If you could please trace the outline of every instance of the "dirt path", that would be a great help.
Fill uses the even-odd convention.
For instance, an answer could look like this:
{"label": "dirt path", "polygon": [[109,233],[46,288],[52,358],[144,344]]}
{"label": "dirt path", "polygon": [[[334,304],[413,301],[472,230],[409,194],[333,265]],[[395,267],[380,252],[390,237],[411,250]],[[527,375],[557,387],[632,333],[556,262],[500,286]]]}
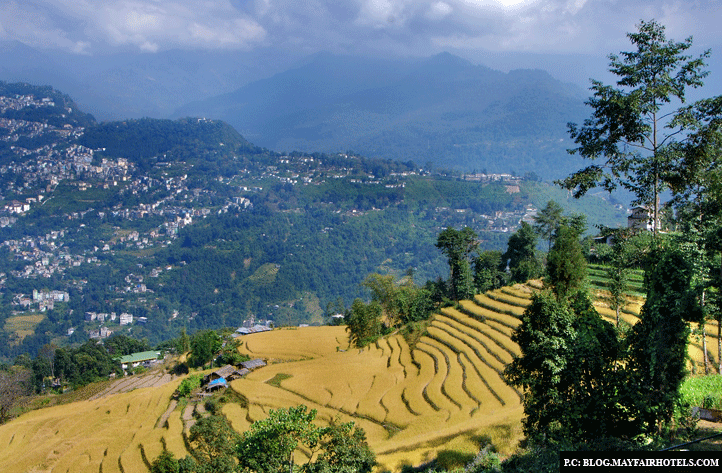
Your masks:
{"label": "dirt path", "polygon": [[159,419],[156,425],[156,428],[163,428],[164,426],[171,414],[175,409],[178,403],[177,400],[173,399],[174,400],[171,400],[167,409],[164,413]]}

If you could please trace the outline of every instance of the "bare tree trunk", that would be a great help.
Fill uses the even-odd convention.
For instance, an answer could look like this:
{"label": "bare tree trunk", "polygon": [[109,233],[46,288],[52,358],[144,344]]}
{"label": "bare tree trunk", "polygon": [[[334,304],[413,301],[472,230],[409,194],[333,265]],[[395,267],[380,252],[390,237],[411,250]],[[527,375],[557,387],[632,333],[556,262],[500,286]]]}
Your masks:
{"label": "bare tree trunk", "polygon": [[704,361],[705,375],[709,375],[709,367],[708,369],[709,362],[707,349],[706,334],[706,324],[704,318],[701,323],[702,325],[702,330],[703,344],[702,344],[704,355]]}
{"label": "bare tree trunk", "polygon": [[619,329],[620,321],[620,309],[618,305],[616,308],[616,328]]}
{"label": "bare tree trunk", "polygon": [[[707,349],[706,334],[706,320],[703,316],[701,323],[702,338],[703,338],[702,342],[704,365],[705,375],[709,375],[709,361]],[[704,310],[705,300],[705,292],[703,289],[702,293],[701,304]]]}

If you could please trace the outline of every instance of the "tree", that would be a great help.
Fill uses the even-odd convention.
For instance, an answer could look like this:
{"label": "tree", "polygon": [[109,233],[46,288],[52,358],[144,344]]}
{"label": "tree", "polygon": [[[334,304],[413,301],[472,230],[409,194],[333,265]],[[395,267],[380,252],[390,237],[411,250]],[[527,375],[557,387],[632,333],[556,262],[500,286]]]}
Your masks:
{"label": "tree", "polygon": [[346,329],[349,333],[350,342],[355,346],[361,348],[378,339],[382,334],[383,329],[381,321],[382,309],[378,303],[373,301],[369,304],[365,304],[362,300],[357,298],[353,301],[351,309],[345,314]]}
{"label": "tree", "polygon": [[580,289],[586,277],[587,264],[583,254],[578,232],[570,227],[563,225],[557,229],[557,234],[554,245],[548,254],[547,265],[548,282],[555,294],[560,298],[565,298]]}
{"label": "tree", "polygon": [[22,397],[30,394],[32,387],[32,374],[30,370],[19,367],[11,367],[6,370],[0,370],[0,424],[4,423],[11,418],[11,410]]}
{"label": "tree", "polygon": [[702,79],[708,74],[703,68],[710,51],[706,51],[696,58],[683,54],[693,45],[691,37],[682,42],[667,41],[663,26],[654,21],[641,22],[638,26],[638,32],[627,35],[637,50],[610,56],[610,72],[618,76],[617,87],[608,86],[599,81],[592,80],[593,96],[586,102],[593,110],[592,118],[585,120],[582,128],[572,123],[568,124],[570,135],[579,147],[569,150],[591,160],[602,158],[605,163],[591,165],[558,182],[565,188],[575,191],[575,198],[584,195],[589,189],[600,186],[611,192],[619,185],[636,195],[634,204],[651,206],[654,234],[658,229],[660,212],[659,197],[665,186],[665,176],[675,143],[684,130],[684,123],[670,119],[676,112],[669,107],[673,99],[684,104],[686,88],[703,86]]}
{"label": "tree", "polygon": [[498,251],[487,250],[477,255],[474,259],[474,284],[478,292],[484,292],[501,287],[506,283],[506,273],[500,269],[502,265],[502,253]]}
{"label": "tree", "polygon": [[192,337],[190,342],[191,350],[191,355],[189,359],[189,363],[191,366],[198,367],[212,361],[221,347],[222,343],[221,339],[217,332],[213,330],[204,330],[197,333]]}
{"label": "tree", "polygon": [[301,471],[305,473],[370,473],[375,465],[375,455],[367,444],[364,430],[355,426],[353,422],[341,423],[334,422],[329,426],[319,429],[320,438],[319,445],[319,450],[316,460],[303,465]]}
{"label": "tree", "polygon": [[283,473],[293,470],[294,459],[293,454],[297,447],[311,453],[309,462],[301,466],[300,471],[310,473],[369,473],[375,463],[375,456],[367,445],[363,429],[354,426],[354,422],[344,423],[334,423],[326,427],[319,427],[313,424],[316,414],[315,410],[308,411],[304,404],[286,409],[270,410],[268,418],[253,422],[250,430],[244,433],[236,449],[240,471],[250,473]]}
{"label": "tree", "polygon": [[628,243],[629,234],[623,231],[618,231],[614,233],[614,241],[612,245],[611,260],[607,266],[606,273],[609,283],[607,287],[609,294],[605,299],[611,309],[615,311],[617,328],[619,328],[620,322],[620,313],[626,306],[628,301],[627,296],[627,292],[629,288],[628,282],[630,273],[630,247]]}
{"label": "tree", "polygon": [[436,246],[447,256],[450,270],[449,286],[450,297],[454,300],[459,300],[471,297],[473,294],[473,276],[471,272],[470,255],[478,246],[477,234],[470,227],[465,227],[461,230],[457,231],[451,227],[448,227],[438,235]]}
{"label": "tree", "polygon": [[534,230],[541,236],[548,240],[548,251],[551,250],[553,236],[562,219],[563,208],[556,202],[550,199],[546,205],[534,218]]}
{"label": "tree", "polygon": [[513,386],[521,387],[524,391],[524,408],[525,418],[523,422],[524,433],[529,438],[555,438],[557,431],[563,427],[567,405],[562,384],[562,375],[573,355],[573,345],[576,333],[573,327],[574,314],[566,301],[560,300],[548,293],[533,294],[531,303],[523,314],[521,324],[512,336],[512,340],[520,346],[521,356],[515,358],[506,368],[504,373],[507,383]]}
{"label": "tree", "polygon": [[523,425],[526,437],[533,442],[544,444],[559,442],[569,444],[610,436],[624,432],[626,413],[620,404],[619,390],[620,378],[615,372],[615,364],[619,355],[619,345],[614,327],[601,318],[584,292],[578,292],[567,298],[560,298],[545,290],[534,295],[531,303],[522,316],[522,323],[511,338],[519,344],[521,355],[508,364],[504,373],[506,382],[523,389],[524,418]]}
{"label": "tree", "polygon": [[541,267],[537,259],[536,254],[537,236],[531,225],[523,221],[519,230],[510,236],[508,243],[507,251],[502,256],[502,266],[506,267],[507,263],[511,274],[511,282],[525,282],[530,279],[538,277],[541,272]]}
{"label": "tree", "polygon": [[287,409],[270,410],[268,418],[257,421],[251,425],[251,429],[243,434],[236,451],[239,461],[240,471],[259,473],[279,473],[288,471],[293,462],[293,453],[300,443],[304,445],[315,446],[319,440],[319,433],[313,424],[316,414],[315,410],[307,411],[305,404]]}
{"label": "tree", "polygon": [[137,340],[122,334],[113,334],[110,338],[105,339],[103,343],[109,354],[114,356],[129,355],[136,352],[146,351],[150,350],[150,346],[147,340]]}
{"label": "tree", "polygon": [[431,300],[431,295],[427,289],[417,287],[413,280],[413,276],[410,271],[402,280],[395,282],[392,275],[384,275],[373,273],[367,276],[361,285],[371,289],[372,301],[379,304],[387,321],[388,326],[393,327],[405,323],[427,319],[433,309],[433,304]]}
{"label": "tree", "polygon": [[692,286],[693,265],[679,247],[660,251],[658,262],[646,277],[647,298],[640,314],[640,321],[634,325],[629,340],[629,358],[626,363],[628,399],[632,401],[629,407],[631,417],[636,420],[635,431],[653,435],[659,434],[663,425],[671,419],[679,396],[679,388],[686,374],[686,361],[689,332],[689,322],[698,322],[704,317],[697,295]]}
{"label": "tree", "polygon": [[184,354],[190,351],[190,339],[186,332],[186,327],[182,327],[180,336],[178,340],[178,350],[180,354]]}
{"label": "tree", "polygon": [[174,457],[173,453],[169,451],[164,449],[162,453],[151,463],[151,473],[179,473],[179,467],[178,460]]}
{"label": "tree", "polygon": [[[684,110],[675,119],[684,124],[690,132],[686,141],[682,143],[677,143],[675,156],[679,158],[673,162],[669,178],[673,196],[672,203],[676,211],[677,226],[683,236],[684,241],[695,249],[700,273],[696,279],[701,288],[703,304],[707,313],[714,313],[718,323],[717,343],[719,364],[717,370],[722,370],[722,332],[720,326],[722,322],[722,299],[720,295],[722,283],[722,162],[722,96],[700,101]],[[701,325],[705,358],[705,371],[707,371],[706,328],[704,319]]]}
{"label": "tree", "polygon": [[198,472],[225,472],[229,473],[235,471],[237,465],[235,455],[236,446],[240,440],[241,436],[232,427],[230,423],[225,417],[217,415],[200,418],[190,429],[189,441],[199,465]]}

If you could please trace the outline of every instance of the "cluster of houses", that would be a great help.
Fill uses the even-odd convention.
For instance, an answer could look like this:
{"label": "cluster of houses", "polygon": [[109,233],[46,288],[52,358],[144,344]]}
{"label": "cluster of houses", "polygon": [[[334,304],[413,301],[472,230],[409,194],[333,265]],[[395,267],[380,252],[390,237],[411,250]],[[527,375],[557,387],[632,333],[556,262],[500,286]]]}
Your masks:
{"label": "cluster of houses", "polygon": [[231,365],[226,365],[205,376],[202,382],[205,392],[213,392],[227,387],[227,383],[233,380],[243,377],[255,369],[266,366],[266,362],[261,359],[254,359],[241,363],[239,367]]}

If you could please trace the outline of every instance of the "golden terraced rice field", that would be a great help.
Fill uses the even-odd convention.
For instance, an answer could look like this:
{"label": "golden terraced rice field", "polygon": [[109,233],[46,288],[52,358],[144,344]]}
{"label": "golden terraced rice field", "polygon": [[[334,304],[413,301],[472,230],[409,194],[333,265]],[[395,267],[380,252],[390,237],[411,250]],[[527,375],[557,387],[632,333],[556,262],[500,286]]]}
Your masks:
{"label": "golden terraced rice field", "polygon": [[182,437],[182,424],[179,410],[172,411],[163,426],[157,425],[171,402],[171,395],[181,380],[177,380],[158,387],[151,387],[110,395],[93,400],[83,401],[32,411],[0,427],[0,463],[3,472],[139,472],[148,471],[146,460],[152,461],[162,450],[163,444],[179,458],[187,454]]}
{"label": "golden terraced rice field", "polygon": [[[252,422],[267,417],[269,410],[304,404],[318,411],[317,422],[354,421],[366,431],[368,442],[377,455],[378,471],[400,471],[404,465],[417,465],[439,456],[471,459],[480,447],[480,438],[490,439],[502,454],[512,454],[522,436],[521,423],[523,412],[520,393],[504,383],[501,372],[520,350],[510,338],[531,295],[541,284],[514,286],[476,296],[474,300],[462,302],[458,309],[446,308],[435,315],[427,330],[412,349],[400,334],[391,335],[364,349],[351,348],[345,327],[310,327],[276,330],[244,336],[241,352],[270,361],[268,365],[229,384],[243,401],[225,404],[222,410],[237,431],[246,431]],[[100,398],[31,412],[0,427],[0,463],[5,471],[93,471],[114,472],[147,471],[147,462],[156,457],[164,444],[178,457],[186,456],[182,407],[170,403],[171,394],[178,384],[179,379],[163,386],[119,393],[109,390]],[[701,341],[693,337],[689,355],[697,362],[702,359]],[[716,348],[716,324],[708,326],[707,345]],[[596,305],[607,320],[614,321],[614,313],[599,300]],[[639,308],[634,306],[624,314],[623,321],[634,324]],[[296,461],[302,461],[303,452],[298,452]]]}

